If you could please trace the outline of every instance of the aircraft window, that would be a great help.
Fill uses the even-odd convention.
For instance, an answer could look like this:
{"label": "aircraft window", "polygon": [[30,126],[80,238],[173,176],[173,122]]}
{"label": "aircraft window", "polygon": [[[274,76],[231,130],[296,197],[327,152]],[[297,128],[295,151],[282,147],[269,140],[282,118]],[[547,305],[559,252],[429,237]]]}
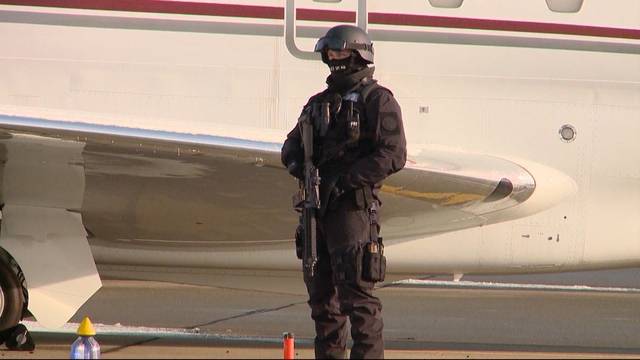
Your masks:
{"label": "aircraft window", "polygon": [[458,8],[462,5],[463,1],[464,0],[428,0],[431,5],[431,6],[439,8]]}
{"label": "aircraft window", "polygon": [[572,13],[577,13],[581,8],[584,0],[546,0],[547,5],[549,9],[555,12]]}
{"label": "aircraft window", "polygon": [[575,138],[577,133],[575,127],[571,126],[573,125],[566,124],[560,128],[559,133],[563,141],[568,142],[572,142]]}

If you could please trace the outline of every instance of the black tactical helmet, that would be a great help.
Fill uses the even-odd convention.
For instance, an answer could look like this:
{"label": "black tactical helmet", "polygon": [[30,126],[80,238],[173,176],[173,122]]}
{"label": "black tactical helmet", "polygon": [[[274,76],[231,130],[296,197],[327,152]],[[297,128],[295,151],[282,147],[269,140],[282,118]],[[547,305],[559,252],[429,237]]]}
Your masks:
{"label": "black tactical helmet", "polygon": [[325,52],[326,49],[337,50],[350,49],[355,50],[364,61],[368,64],[372,64],[374,59],[373,44],[368,34],[359,27],[351,25],[338,25],[328,30],[324,37],[320,38],[316,44],[314,52],[323,52],[323,62],[327,63]]}

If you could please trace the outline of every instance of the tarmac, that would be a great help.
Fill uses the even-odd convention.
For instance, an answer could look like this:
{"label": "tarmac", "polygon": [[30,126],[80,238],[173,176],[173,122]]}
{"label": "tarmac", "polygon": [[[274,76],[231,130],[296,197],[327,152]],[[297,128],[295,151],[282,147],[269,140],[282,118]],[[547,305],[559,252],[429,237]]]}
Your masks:
{"label": "tarmac", "polygon": [[[390,284],[375,291],[384,304],[386,358],[640,358],[640,292],[565,291],[546,291],[538,290],[428,287]],[[105,280],[102,289],[85,304],[71,321],[77,323],[87,314],[96,325],[103,358],[282,358],[281,336],[284,331],[296,333],[296,358],[312,358],[313,327],[302,286],[294,281],[277,281],[281,286],[258,286],[236,287],[211,281],[207,284],[196,285],[147,279],[143,280],[124,279],[122,269],[110,269],[112,276],[120,279]],[[68,358],[70,345],[75,338],[74,323],[54,332],[40,328],[36,322],[27,322],[37,343],[37,349],[32,353],[0,351],[0,358]],[[211,279],[210,274],[189,272],[188,276],[196,283],[205,278]],[[165,273],[145,270],[149,277],[168,278]]]}

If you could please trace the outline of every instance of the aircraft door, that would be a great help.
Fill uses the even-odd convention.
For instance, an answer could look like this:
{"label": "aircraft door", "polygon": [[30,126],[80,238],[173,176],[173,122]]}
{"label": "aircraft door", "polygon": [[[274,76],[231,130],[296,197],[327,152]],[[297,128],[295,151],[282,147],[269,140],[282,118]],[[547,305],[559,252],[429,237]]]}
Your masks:
{"label": "aircraft door", "polygon": [[[297,10],[295,0],[285,0],[285,31],[284,29],[285,43],[286,47],[290,54],[297,58],[304,60],[320,60],[320,55],[312,51],[303,50],[298,47],[296,43],[297,24],[296,20]],[[367,14],[367,7],[366,0],[357,0],[356,18],[358,26],[367,32],[368,19]],[[313,0],[316,2],[340,2],[340,0],[336,1],[329,1]]]}

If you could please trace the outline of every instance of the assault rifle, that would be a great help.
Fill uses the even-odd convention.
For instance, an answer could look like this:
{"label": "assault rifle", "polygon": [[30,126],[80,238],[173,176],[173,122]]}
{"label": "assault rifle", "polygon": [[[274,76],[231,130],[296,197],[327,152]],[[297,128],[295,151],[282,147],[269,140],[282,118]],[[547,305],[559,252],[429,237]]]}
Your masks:
{"label": "assault rifle", "polygon": [[314,152],[314,134],[318,133],[323,136],[328,127],[329,119],[329,103],[321,103],[320,115],[311,105],[304,109],[298,121],[301,133],[302,143],[304,154],[304,180],[300,180],[300,189],[299,200],[296,208],[301,211],[299,232],[296,236],[301,237],[303,267],[306,275],[311,278],[315,276],[318,259],[317,248],[317,215],[321,207],[320,194],[320,178],[318,169],[313,162]]}

